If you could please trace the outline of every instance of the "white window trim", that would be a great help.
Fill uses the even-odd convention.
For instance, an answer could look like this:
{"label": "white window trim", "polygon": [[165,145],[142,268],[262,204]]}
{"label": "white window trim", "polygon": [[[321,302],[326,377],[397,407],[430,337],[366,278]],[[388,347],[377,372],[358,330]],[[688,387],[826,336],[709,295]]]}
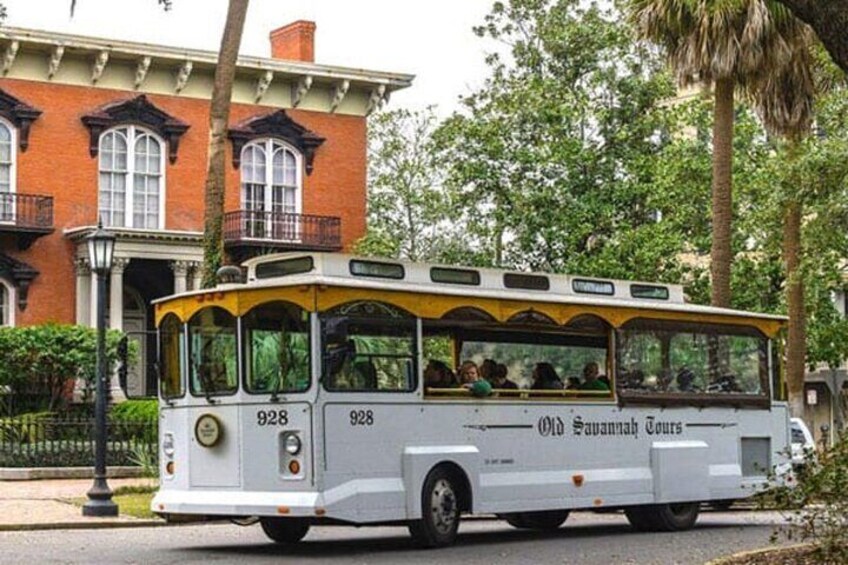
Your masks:
{"label": "white window trim", "polygon": [[4,320],[0,320],[0,327],[15,327],[15,316],[17,300],[17,289],[4,278],[0,277],[0,285],[6,290],[7,304],[3,305],[7,307],[4,316],[8,319]]}
{"label": "white window trim", "polygon": [[[241,163],[245,162],[244,158],[247,149],[260,144],[265,152],[266,163],[265,170],[265,195],[264,210],[271,212],[272,208],[273,195],[273,145],[277,143],[291,152],[295,158],[296,182],[295,214],[303,214],[302,204],[304,187],[303,182],[303,155],[296,147],[279,138],[269,137],[252,140],[243,147],[241,153]],[[243,173],[240,166],[239,174],[240,174],[239,182],[240,200],[242,209],[246,209]]]}
{"label": "white window trim", "polygon": [[[10,172],[9,193],[13,195],[17,193],[17,158],[18,130],[13,124],[1,116],[0,121],[10,132],[10,162],[11,160]],[[12,220],[9,222],[4,222],[0,221],[0,223],[15,223],[16,219],[16,202],[13,198],[12,203]]]}
{"label": "white window trim", "polygon": [[[155,139],[160,145],[160,186],[158,223],[157,230],[165,230],[165,207],[167,187],[166,164],[168,148],[164,139],[149,129],[131,124],[120,124],[104,131],[99,138],[98,165],[98,219],[100,215],[99,186],[100,181],[102,146],[104,136],[116,130],[127,129],[127,174],[124,217],[124,227],[131,228],[137,228],[134,224],[133,205],[135,197],[135,186],[134,182],[135,168],[135,145],[138,135],[148,135]],[[150,228],[138,227],[138,229],[152,229]]]}

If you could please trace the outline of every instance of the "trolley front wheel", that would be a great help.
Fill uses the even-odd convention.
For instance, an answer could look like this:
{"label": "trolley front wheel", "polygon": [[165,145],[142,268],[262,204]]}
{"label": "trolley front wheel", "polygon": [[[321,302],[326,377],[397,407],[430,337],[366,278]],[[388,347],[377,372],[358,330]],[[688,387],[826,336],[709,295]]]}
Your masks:
{"label": "trolley front wheel", "polygon": [[443,467],[437,467],[428,474],[422,489],[422,519],[413,521],[409,525],[410,532],[417,545],[428,548],[447,546],[455,542],[460,519],[459,488],[455,475]]}

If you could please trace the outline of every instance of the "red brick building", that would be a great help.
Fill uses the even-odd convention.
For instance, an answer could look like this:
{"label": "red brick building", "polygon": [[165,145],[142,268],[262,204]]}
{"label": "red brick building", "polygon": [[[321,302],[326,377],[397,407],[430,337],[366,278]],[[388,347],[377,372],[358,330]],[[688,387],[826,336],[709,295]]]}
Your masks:
{"label": "red brick building", "polygon": [[[149,380],[145,366],[152,353],[144,333],[152,329],[151,299],[196,286],[202,258],[203,195],[208,141],[208,111],[217,53],[2,27],[0,41],[0,324],[27,325],[48,322],[93,324],[94,290],[84,240],[100,219],[116,234],[115,265],[109,283],[109,325],[127,331],[141,343],[143,362],[128,386],[144,391]],[[331,250],[345,249],[364,233],[366,188],[366,119],[393,91],[409,86],[412,76],[314,64],[314,23],[299,21],[270,33],[272,58],[239,58],[229,133],[224,246],[237,259],[260,252],[309,248]]]}

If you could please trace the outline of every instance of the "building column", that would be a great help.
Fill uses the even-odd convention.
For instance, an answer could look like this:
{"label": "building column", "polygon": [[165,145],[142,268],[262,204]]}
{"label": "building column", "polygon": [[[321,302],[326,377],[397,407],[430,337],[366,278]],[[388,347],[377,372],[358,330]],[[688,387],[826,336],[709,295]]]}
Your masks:
{"label": "building column", "polygon": [[86,259],[80,258],[75,261],[76,281],[76,324],[84,326],[92,326],[91,314],[92,280],[90,267]]}
{"label": "building column", "polygon": [[[108,329],[123,330],[123,313],[124,309],[123,298],[123,276],[126,268],[130,261],[130,258],[114,258],[112,268],[110,272],[109,291],[109,312]],[[118,373],[119,372],[115,371],[110,375],[109,396],[112,402],[121,402],[127,399],[120,385]]]}
{"label": "building column", "polygon": [[189,268],[190,270],[191,263],[187,261],[171,261],[170,266],[174,275],[174,293],[177,294],[185,292],[189,289],[188,284]]}
{"label": "building column", "polygon": [[109,318],[108,327],[111,329],[123,330],[123,312],[124,308],[123,301],[123,274],[130,260],[127,258],[114,258],[112,268],[110,273],[109,296]]}
{"label": "building column", "polygon": [[189,262],[190,268],[190,279],[189,290],[199,290],[201,286],[202,270],[203,262],[193,261]]}

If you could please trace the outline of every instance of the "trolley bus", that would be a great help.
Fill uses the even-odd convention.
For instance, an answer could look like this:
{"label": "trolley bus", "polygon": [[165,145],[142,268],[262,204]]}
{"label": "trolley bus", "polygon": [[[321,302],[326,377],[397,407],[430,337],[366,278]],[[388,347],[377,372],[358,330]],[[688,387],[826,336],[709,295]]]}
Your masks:
{"label": "trolley bus", "polygon": [[[160,338],[160,488],[151,505],[156,514],[172,519],[257,519],[268,537],[283,544],[301,541],[312,524],[405,525],[422,546],[442,546],[454,542],[462,514],[494,514],[520,529],[555,529],[576,509],[621,509],[637,530],[672,531],[693,527],[702,503],[746,498],[765,485],[769,472],[787,462],[789,415],[781,393],[777,337],[784,322],[782,317],[688,304],[680,286],[558,275],[399,262],[327,253],[291,253],[262,256],[243,263],[241,280],[161,299],[154,307]],[[460,385],[451,371],[462,365],[472,384]],[[481,371],[492,380],[488,386],[471,382]]]}

